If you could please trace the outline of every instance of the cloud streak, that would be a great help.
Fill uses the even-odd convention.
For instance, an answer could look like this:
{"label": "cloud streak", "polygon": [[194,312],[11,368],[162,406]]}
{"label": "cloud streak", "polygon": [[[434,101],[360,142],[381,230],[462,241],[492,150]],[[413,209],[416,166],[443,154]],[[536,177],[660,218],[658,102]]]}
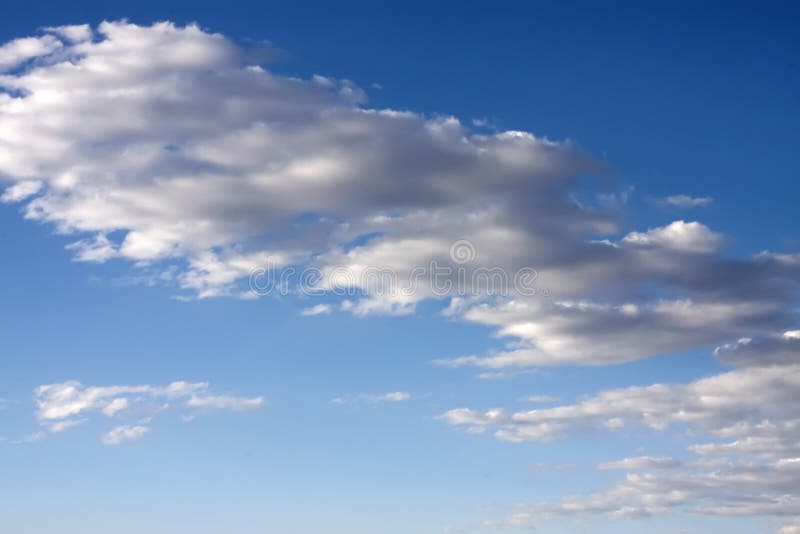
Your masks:
{"label": "cloud streak", "polygon": [[109,419],[131,421],[135,423],[119,425],[103,435],[101,442],[112,445],[143,437],[151,429],[149,425],[155,415],[170,409],[176,409],[191,417],[208,410],[223,410],[242,411],[260,408],[266,404],[263,397],[240,397],[213,394],[208,383],[203,382],[195,383],[177,381],[164,386],[143,385],[129,386],[84,386],[76,381],[41,385],[33,392],[37,409],[36,416],[43,430],[49,433],[58,433],[83,423],[94,414],[100,414]]}

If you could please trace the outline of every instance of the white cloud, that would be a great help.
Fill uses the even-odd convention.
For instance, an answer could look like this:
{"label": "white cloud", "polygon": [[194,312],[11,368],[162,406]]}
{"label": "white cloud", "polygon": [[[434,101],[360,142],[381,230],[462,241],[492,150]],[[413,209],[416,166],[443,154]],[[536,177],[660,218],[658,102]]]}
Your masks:
{"label": "white cloud", "polygon": [[301,313],[302,316],[312,316],[324,314],[330,314],[333,308],[328,304],[319,304],[302,310]]}
{"label": "white cloud", "polygon": [[437,360],[439,364],[453,366],[471,365],[489,369],[516,367],[564,365],[605,365],[636,360],[659,354],[666,354],[715,344],[745,332],[756,334],[791,322],[793,315],[782,302],[752,300],[748,302],[727,299],[718,301],[657,300],[639,305],[628,303],[613,305],[588,301],[550,301],[540,298],[519,298],[495,303],[481,303],[461,310],[461,317],[468,321],[499,327],[498,335],[518,338],[511,349],[486,356],[470,355],[453,359]]}
{"label": "white cloud", "polygon": [[[664,434],[672,430],[697,441],[686,448],[695,457],[681,462],[669,456],[641,456],[599,464],[598,469],[619,469],[629,471],[625,479],[612,487],[582,496],[566,497],[556,501],[521,505],[507,517],[489,522],[496,527],[530,526],[559,518],[601,513],[614,517],[638,517],[664,513],[679,508],[706,515],[800,517],[800,498],[795,494],[800,478],[800,422],[796,415],[800,409],[800,366],[797,362],[798,348],[793,346],[794,334],[765,337],[761,345],[739,342],[717,350],[717,356],[727,357],[745,347],[747,354],[731,358],[740,368],[684,384],[657,384],[604,391],[572,404],[512,413],[497,408],[481,411],[463,408],[448,411],[440,417],[450,424],[478,433],[492,430],[497,439],[514,442],[551,440],[588,429],[614,431],[631,428],[639,432],[644,428]],[[758,346],[765,348],[762,361],[756,354]]]}
{"label": "white cloud", "polygon": [[390,403],[403,402],[411,399],[412,397],[410,393],[402,391],[395,391],[382,394],[359,394],[355,395],[349,394],[337,397],[331,400],[331,403],[336,404],[365,403],[367,404]]}
{"label": "white cloud", "polygon": [[47,35],[40,37],[32,37],[16,39],[0,46],[0,73],[10,70],[31,59],[49,54],[60,48],[63,44],[52,36]]}
{"label": "white cloud", "polygon": [[[584,176],[606,174],[608,168],[567,141],[555,142],[520,131],[477,133],[455,118],[367,107],[365,94],[350,81],[317,75],[307,80],[277,75],[248,62],[248,54],[222,35],[163,22],[148,27],[106,21],[93,30],[87,26],[48,28],[47,35],[12,41],[0,46],[0,134],[0,176],[9,183],[1,200],[22,203],[25,216],[73,237],[67,246],[77,261],[104,262],[116,257],[154,274],[151,279],[177,286],[184,297],[254,296],[244,285],[254,268],[316,267],[320,275],[313,290],[354,289],[340,308],[355,314],[409,314],[424,298],[450,301],[447,316],[493,327],[509,344],[487,355],[469,355],[441,363],[476,366],[497,377],[530,366],[619,364],[656,355],[719,345],[716,357],[739,368],[687,384],[659,384],[606,391],[574,403],[508,414],[503,410],[452,409],[441,417],[449,423],[509,441],[547,441],[587,427],[605,432],[642,427],[663,431],[679,426],[709,435],[689,450],[701,460],[654,473],[633,474],[611,491],[523,510],[507,521],[519,525],[542,513],[603,512],[619,516],[643,515],[693,503],[699,512],[796,514],[796,501],[788,482],[797,482],[792,456],[797,454],[798,366],[794,334],[770,334],[796,328],[795,293],[800,276],[800,255],[765,253],[737,260],[720,254],[727,238],[699,222],[678,220],[642,232],[621,227],[629,189],[589,195],[581,186]],[[207,383],[175,382],[166,386],[87,386],[67,382],[42,386],[35,391],[41,434],[63,430],[96,413],[131,422],[111,430],[103,439],[114,443],[141,437],[162,410],[248,409],[263,406],[263,399],[212,394]],[[506,274],[534,268],[535,292],[494,293],[475,283],[458,289],[456,266],[470,277],[480,269],[497,268]],[[381,394],[343,395],[332,402],[398,403],[412,397],[400,391]],[[440,286],[414,272],[433,263],[452,269]],[[678,207],[707,205],[712,199],[677,195],[664,201]],[[366,275],[378,268],[390,273],[389,291],[379,291]],[[702,462],[733,456],[734,463],[716,471],[704,470]],[[450,254],[455,242],[472,244],[466,262]],[[654,466],[653,458],[624,460],[627,470]],[[323,303],[302,313],[330,312]]]}
{"label": "white cloud", "polygon": [[92,38],[93,34],[91,27],[87,24],[80,25],[71,25],[45,28],[45,31],[59,35],[71,43],[77,43],[90,40]]}
{"label": "white cloud", "polygon": [[525,398],[526,401],[533,403],[539,403],[546,404],[558,402],[558,398],[547,395],[532,395]]}
{"label": "white cloud", "polygon": [[212,394],[208,382],[191,383],[178,380],[165,386],[142,385],[130,386],[84,386],[77,382],[71,381],[40,386],[34,391],[37,410],[36,415],[43,428],[51,433],[57,433],[84,422],[92,412],[100,412],[107,418],[135,420],[141,424],[136,426],[122,425],[109,432],[103,439],[115,443],[127,439],[138,439],[149,429],[140,425],[150,422],[155,415],[174,406],[186,410],[215,409],[241,411],[262,407],[265,402],[263,397],[237,397]]}
{"label": "white cloud", "polygon": [[122,425],[114,428],[105,434],[101,439],[102,443],[109,445],[116,445],[126,441],[137,440],[143,437],[146,433],[150,431],[149,427],[139,425],[133,426]]}
{"label": "white cloud", "polygon": [[716,251],[724,242],[723,237],[697,221],[689,222],[678,220],[664,227],[651,229],[646,232],[633,232],[624,237],[622,242],[629,245],[650,247],[662,247],[666,249],[671,249],[683,252],[702,253],[708,253]]}
{"label": "white cloud", "polygon": [[602,463],[598,465],[598,469],[603,470],[632,470],[636,471],[645,470],[670,469],[676,468],[682,465],[680,461],[669,457],[660,456],[656,457],[640,457],[626,458],[618,461]]}
{"label": "white cloud", "polygon": [[668,196],[660,200],[660,204],[681,208],[701,207],[709,205],[713,203],[713,198],[709,196],[699,197],[693,197],[681,194],[678,195]]}
{"label": "white cloud", "polygon": [[22,201],[39,192],[43,186],[42,181],[32,180],[28,180],[26,181],[21,181],[6,189],[0,198],[0,202],[9,203]]}
{"label": "white cloud", "polygon": [[265,403],[263,397],[247,398],[243,397],[221,396],[191,396],[186,403],[186,407],[199,408],[205,408],[228,409],[236,411],[242,411],[254,409],[262,407]]}

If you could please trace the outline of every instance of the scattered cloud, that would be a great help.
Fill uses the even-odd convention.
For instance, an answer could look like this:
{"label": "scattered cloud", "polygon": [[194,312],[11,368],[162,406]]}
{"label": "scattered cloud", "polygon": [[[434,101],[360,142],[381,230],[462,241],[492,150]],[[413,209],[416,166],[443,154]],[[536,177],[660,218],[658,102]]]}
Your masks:
{"label": "scattered cloud", "polygon": [[212,394],[208,383],[173,382],[165,386],[140,385],[134,386],[84,386],[77,382],[71,381],[39,386],[34,393],[37,410],[36,415],[43,430],[42,437],[48,433],[58,433],[85,422],[92,413],[99,413],[107,418],[133,421],[137,424],[120,425],[103,436],[103,443],[114,444],[130,439],[138,439],[151,429],[147,426],[155,415],[171,408],[175,408],[194,416],[202,410],[224,410],[243,411],[262,407],[265,403],[263,397],[238,397]]}
{"label": "scattered cloud", "polygon": [[512,413],[496,408],[483,411],[461,408],[447,411],[440,418],[450,424],[479,434],[491,430],[497,439],[514,442],[555,440],[574,433],[649,429],[662,435],[672,430],[693,441],[686,449],[693,457],[685,461],[666,456],[639,456],[599,464],[598,469],[629,471],[625,479],[612,487],[582,496],[565,497],[558,501],[519,505],[512,514],[489,523],[496,527],[534,526],[548,520],[599,513],[622,518],[650,516],[680,509],[707,515],[734,516],[773,516],[800,519],[800,499],[794,493],[800,478],[800,420],[796,415],[800,409],[800,356],[794,330],[783,334],[721,346],[715,352],[717,356],[737,365],[736,369],[684,384],[658,384],[607,390],[572,404]]}

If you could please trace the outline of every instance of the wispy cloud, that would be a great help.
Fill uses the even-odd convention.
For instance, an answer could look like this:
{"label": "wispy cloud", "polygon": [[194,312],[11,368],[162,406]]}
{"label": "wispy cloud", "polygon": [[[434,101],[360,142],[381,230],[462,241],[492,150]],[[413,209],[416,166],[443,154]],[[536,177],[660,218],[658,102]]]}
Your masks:
{"label": "wispy cloud", "polygon": [[681,194],[664,197],[657,202],[664,206],[670,206],[680,208],[702,207],[707,206],[713,203],[714,199],[710,196],[696,197]]}
{"label": "wispy cloud", "polygon": [[213,394],[207,382],[192,383],[181,381],[173,382],[165,386],[142,385],[130,386],[84,386],[77,381],[40,385],[35,391],[36,415],[43,430],[42,438],[48,433],[58,433],[86,422],[91,414],[98,413],[109,419],[132,421],[136,424],[120,425],[105,434],[101,441],[108,444],[116,444],[126,440],[140,438],[150,429],[149,424],[154,416],[169,409],[175,409],[192,416],[206,410],[226,410],[241,411],[259,408],[265,405],[264,397],[239,397]]}
{"label": "wispy cloud", "polygon": [[328,304],[317,304],[317,305],[304,309],[300,312],[302,316],[312,316],[326,314],[330,314],[333,308]]}
{"label": "wispy cloud", "polygon": [[349,394],[333,398],[331,401],[332,404],[340,404],[363,403],[369,404],[390,403],[403,402],[411,399],[412,397],[410,393],[402,391],[395,391],[382,394]]}

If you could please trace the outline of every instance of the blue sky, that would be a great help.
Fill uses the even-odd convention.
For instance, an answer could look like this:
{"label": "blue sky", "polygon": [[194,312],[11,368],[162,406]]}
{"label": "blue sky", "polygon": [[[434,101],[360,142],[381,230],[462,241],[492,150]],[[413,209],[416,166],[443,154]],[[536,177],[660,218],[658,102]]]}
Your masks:
{"label": "blue sky", "polygon": [[[519,532],[800,532],[797,401],[800,397],[799,335],[796,315],[800,236],[796,214],[799,91],[797,8],[788,3],[607,4],[584,3],[264,4],[258,7],[167,3],[43,5],[33,2],[4,7],[0,35],[0,183],[5,191],[0,209],[0,296],[0,530],[17,533],[172,532]],[[451,267],[537,270],[537,293],[434,292],[423,283],[411,296],[376,294],[358,278],[364,267],[390,268],[401,279],[432,261]],[[253,298],[248,275],[275,260],[279,271],[317,269],[316,295],[303,295],[294,278],[289,291]],[[334,293],[335,273],[352,275],[354,293],[345,298]],[[465,241],[474,255],[462,265],[450,247]]]}

